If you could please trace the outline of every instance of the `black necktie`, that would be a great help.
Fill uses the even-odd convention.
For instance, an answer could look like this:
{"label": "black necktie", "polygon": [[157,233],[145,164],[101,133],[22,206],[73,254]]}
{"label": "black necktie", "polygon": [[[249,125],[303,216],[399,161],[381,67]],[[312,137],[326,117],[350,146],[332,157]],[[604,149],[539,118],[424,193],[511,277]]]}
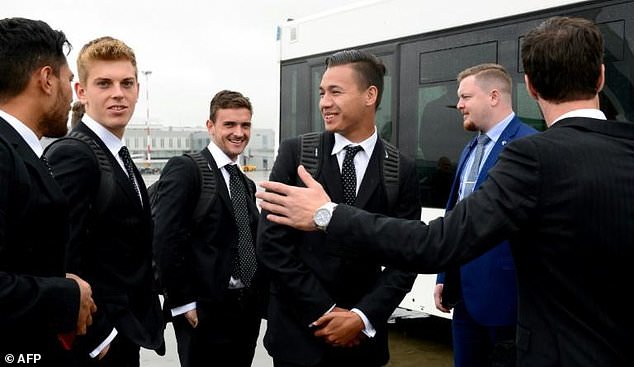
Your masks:
{"label": "black necktie", "polygon": [[257,266],[250,224],[247,203],[247,192],[239,171],[236,165],[225,165],[225,169],[230,173],[230,194],[234,212],[234,217],[238,230],[238,248],[236,252],[238,256],[237,261],[234,261],[234,273],[242,282],[247,287],[249,287]]}
{"label": "black necktie", "polygon": [[357,182],[356,177],[356,172],[353,160],[355,156],[362,148],[361,146],[352,146],[350,145],[345,148],[346,154],[343,163],[341,178],[342,180],[344,192],[344,199],[345,203],[349,205],[353,205],[356,199],[356,186]]}
{"label": "black necktie", "polygon": [[135,165],[132,160],[128,150],[126,146],[123,146],[118,153],[124,164],[124,166],[127,172],[128,177],[133,189],[137,194],[141,201],[141,196],[140,191],[135,179],[133,166]]}
{"label": "black necktie", "polygon": [[49,163],[47,158],[43,155],[40,158],[40,159],[46,167],[47,171],[51,177],[54,177],[53,171]]}
{"label": "black necktie", "polygon": [[486,134],[480,134],[477,138],[477,145],[474,154],[474,160],[469,172],[464,182],[463,189],[463,199],[472,193],[475,187],[475,184],[479,175],[480,167],[484,151],[484,147],[489,143],[490,139]]}

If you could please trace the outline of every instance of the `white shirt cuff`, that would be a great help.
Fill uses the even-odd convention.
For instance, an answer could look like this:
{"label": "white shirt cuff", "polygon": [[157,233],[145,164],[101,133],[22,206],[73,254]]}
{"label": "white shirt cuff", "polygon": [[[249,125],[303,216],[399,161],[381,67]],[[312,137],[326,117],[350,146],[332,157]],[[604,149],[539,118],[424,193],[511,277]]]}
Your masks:
{"label": "white shirt cuff", "polygon": [[185,305],[174,308],[171,309],[171,315],[173,316],[177,316],[185,313],[191,310],[197,309],[196,308],[196,302],[192,302]]}
{"label": "white shirt cuff", "polygon": [[113,329],[107,338],[96,348],[88,355],[92,358],[93,358],[97,357],[101,352],[105,348],[113,341],[116,336],[117,336],[118,332],[115,327]]}
{"label": "white shirt cuff", "polygon": [[365,327],[362,331],[364,334],[370,338],[374,337],[376,333],[376,331],[373,326],[370,322],[369,320],[362,311],[356,308],[354,308],[350,310],[358,315],[359,315],[363,322],[365,326]]}

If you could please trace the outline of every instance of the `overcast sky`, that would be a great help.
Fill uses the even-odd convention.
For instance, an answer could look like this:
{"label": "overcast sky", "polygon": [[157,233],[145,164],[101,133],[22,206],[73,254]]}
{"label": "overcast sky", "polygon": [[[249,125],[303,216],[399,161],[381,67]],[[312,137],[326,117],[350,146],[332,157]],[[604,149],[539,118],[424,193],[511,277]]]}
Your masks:
{"label": "overcast sky", "polygon": [[[298,18],[357,2],[357,0],[231,0],[225,1],[203,0],[159,1],[123,0],[95,1],[89,0],[3,0],[0,9],[0,18],[16,16],[43,20],[54,28],[64,31],[74,48],[68,58],[71,69],[76,73],[76,57],[83,44],[95,38],[108,35],[122,40],[135,50],[139,71],[150,70],[149,82],[150,122],[179,126],[203,126],[208,116],[208,105],[213,94],[222,89],[238,90],[250,98],[254,106],[253,127],[277,129],[278,122],[279,54],[276,39],[276,26],[288,18]],[[139,74],[141,92],[132,122],[144,123],[146,114],[145,91],[146,84],[144,74]]]}

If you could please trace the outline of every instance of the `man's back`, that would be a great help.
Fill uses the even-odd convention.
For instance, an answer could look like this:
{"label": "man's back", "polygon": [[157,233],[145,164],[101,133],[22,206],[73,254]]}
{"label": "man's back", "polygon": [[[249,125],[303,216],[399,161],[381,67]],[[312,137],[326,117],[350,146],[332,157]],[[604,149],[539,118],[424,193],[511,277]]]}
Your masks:
{"label": "man's back", "polygon": [[[524,365],[545,365],[540,359],[559,360],[561,365],[621,365],[623,360],[634,360],[631,347],[632,314],[624,303],[614,297],[630,287],[622,272],[634,262],[634,197],[632,173],[634,169],[634,124],[578,117],[561,120],[544,133],[529,137],[509,145],[500,162],[490,173],[491,184],[486,183],[482,186],[495,186],[500,189],[495,196],[499,201],[508,200],[513,211],[505,214],[520,228],[510,239],[517,267],[519,297],[518,336],[517,340],[518,356]],[[517,181],[525,190],[524,196],[517,196],[520,191],[512,189]],[[518,206],[517,201],[525,202]]]}
{"label": "man's back", "polygon": [[[68,233],[68,207],[61,191],[48,174],[37,157],[15,130],[0,118],[0,292],[0,352],[13,353],[41,353],[46,358],[41,361],[45,365],[59,364],[62,350],[56,337],[57,333],[74,330],[77,311],[74,304],[77,291],[72,283],[68,284],[61,280],[64,276],[64,254]],[[59,295],[65,295],[67,312],[61,312]],[[60,277],[58,279],[38,277]]]}

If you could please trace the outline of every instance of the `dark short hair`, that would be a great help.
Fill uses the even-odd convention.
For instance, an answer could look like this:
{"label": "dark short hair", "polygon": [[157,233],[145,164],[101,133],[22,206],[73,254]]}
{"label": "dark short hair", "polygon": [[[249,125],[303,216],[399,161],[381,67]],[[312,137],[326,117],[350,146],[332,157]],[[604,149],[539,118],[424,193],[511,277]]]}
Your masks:
{"label": "dark short hair", "polygon": [[46,23],[42,21],[22,18],[5,18],[0,21],[0,101],[5,101],[20,94],[26,87],[34,71],[45,66],[51,66],[55,75],[59,76],[60,68],[67,63],[66,56],[70,51],[72,47],[62,31],[54,30]]}
{"label": "dark short hair", "polygon": [[352,49],[337,52],[327,57],[325,61],[327,68],[335,66],[351,64],[354,69],[357,73],[359,84],[362,88],[366,89],[371,86],[375,86],[378,91],[375,109],[379,107],[381,100],[384,87],[384,77],[386,73],[386,68],[382,61],[374,55],[365,51]]}
{"label": "dark short hair", "polygon": [[210,120],[215,123],[216,114],[219,109],[233,109],[244,108],[248,109],[252,116],[253,110],[252,105],[248,97],[245,96],[238,92],[226,90],[222,90],[215,95],[212,99],[210,105]]}
{"label": "dark short hair", "polygon": [[561,17],[552,17],[543,22],[536,28],[528,32],[524,38],[521,50],[523,66],[526,74],[537,93],[545,100],[555,102],[566,102],[576,100],[593,98],[598,92],[598,81],[600,77],[604,46],[602,34],[596,25],[591,21],[583,18]]}

